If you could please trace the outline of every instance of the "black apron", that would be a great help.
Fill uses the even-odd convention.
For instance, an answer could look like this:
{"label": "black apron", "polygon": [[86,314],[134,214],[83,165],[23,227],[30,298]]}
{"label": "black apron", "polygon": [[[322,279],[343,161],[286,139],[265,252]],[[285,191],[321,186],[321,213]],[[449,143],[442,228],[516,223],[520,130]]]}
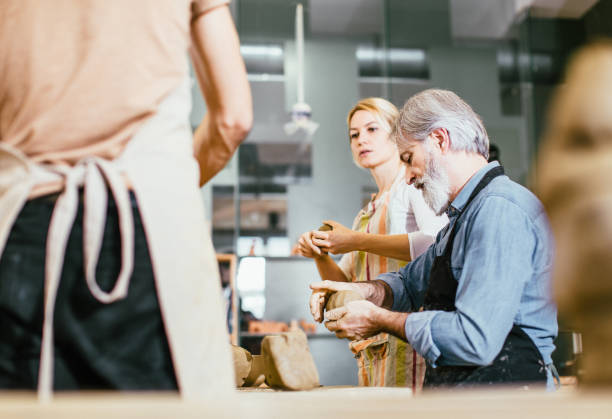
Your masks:
{"label": "black apron", "polygon": [[[111,304],[101,303],[92,296],[84,278],[83,245],[83,228],[84,204],[81,196],[77,214],[67,243],[64,263],[55,306],[54,325],[54,390],[70,391],[81,390],[177,390],[177,382],[158,301],[151,258],[136,197],[130,193],[134,225],[134,264],[127,297]],[[0,389],[18,389],[35,390],[38,384],[43,318],[44,275],[47,235],[51,218],[59,193],[28,200],[15,221],[0,261]],[[110,192],[104,233],[96,273],[97,284],[106,292],[112,289],[121,268],[120,224],[117,206]]]}
{"label": "black apron", "polygon": [[[439,366],[435,368],[428,363],[425,376],[424,387],[438,387],[442,386],[461,387],[499,383],[511,383],[523,385],[527,383],[536,383],[544,385],[547,379],[545,364],[538,349],[526,333],[518,325],[513,325],[499,353],[491,364],[486,366]],[[487,186],[490,181],[496,177],[504,174],[503,168],[499,166],[489,170],[473,191],[451,230],[447,244],[443,253],[435,258],[430,272],[428,288],[426,292],[423,310],[432,310],[455,311],[455,300],[458,283],[451,272],[451,256],[455,235],[461,216],[480,191]]]}

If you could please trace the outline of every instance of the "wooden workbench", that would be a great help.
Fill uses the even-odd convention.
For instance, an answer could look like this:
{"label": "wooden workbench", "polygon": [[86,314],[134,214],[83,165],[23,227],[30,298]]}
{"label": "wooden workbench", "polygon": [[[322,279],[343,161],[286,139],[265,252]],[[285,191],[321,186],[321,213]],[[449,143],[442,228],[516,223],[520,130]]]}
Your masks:
{"label": "wooden workbench", "polygon": [[590,419],[595,418],[612,418],[612,392],[582,392],[574,390],[564,390],[554,393],[539,391],[493,390],[434,392],[412,396],[409,389],[388,388],[323,387],[312,391],[302,392],[259,391],[242,391],[230,396],[213,400],[183,401],[174,394],[162,393],[96,393],[60,394],[50,403],[39,403],[33,394],[0,392],[0,418],[63,418],[70,419],[171,418],[245,418],[252,419],[263,418],[316,419],[324,417],[335,418],[365,418],[372,419],[409,418],[428,419],[432,418],[463,419],[485,418],[489,419],[570,418]]}

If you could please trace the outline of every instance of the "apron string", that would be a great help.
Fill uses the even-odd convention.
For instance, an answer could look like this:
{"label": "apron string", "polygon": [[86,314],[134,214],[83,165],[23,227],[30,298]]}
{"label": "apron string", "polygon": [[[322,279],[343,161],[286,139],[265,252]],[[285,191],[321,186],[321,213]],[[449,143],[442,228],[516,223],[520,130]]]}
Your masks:
{"label": "apron string", "polygon": [[[85,190],[84,219],[84,256],[86,280],[89,290],[96,299],[103,303],[110,303],[126,297],[134,262],[134,232],[133,217],[129,195],[123,179],[114,171],[111,165],[101,159],[96,158],[89,161],[87,167]],[[114,288],[108,293],[102,290],[97,283],[95,273],[103,237],[106,219],[107,205],[107,190],[104,182],[103,175],[107,182],[117,206],[121,237],[121,256],[122,260],[121,269]]]}
{"label": "apron string", "polygon": [[[46,246],[44,309],[44,315],[38,385],[38,394],[41,401],[51,400],[53,387],[53,336],[53,327],[55,303],[65,256],[66,246],[78,211],[79,195],[79,186],[84,185],[85,189],[84,202],[84,222],[83,249],[86,283],[92,295],[101,303],[110,303],[126,297],[134,262],[134,234],[133,217],[128,190],[122,178],[111,164],[99,158],[89,158],[78,163],[73,168],[65,169],[60,167],[51,169],[64,177],[64,189],[58,198],[51,218]],[[105,228],[108,196],[106,184],[113,194],[118,209],[121,238],[122,260],[121,269],[113,289],[108,293],[102,290],[96,282],[95,273]]]}
{"label": "apron string", "polygon": [[78,202],[78,185],[75,170],[66,174],[65,179],[65,189],[58,198],[51,218],[46,246],[44,308],[44,314],[38,384],[38,392],[40,401],[46,401],[51,399],[53,370],[53,318],[55,301],[69,233],[73,225],[76,214]]}

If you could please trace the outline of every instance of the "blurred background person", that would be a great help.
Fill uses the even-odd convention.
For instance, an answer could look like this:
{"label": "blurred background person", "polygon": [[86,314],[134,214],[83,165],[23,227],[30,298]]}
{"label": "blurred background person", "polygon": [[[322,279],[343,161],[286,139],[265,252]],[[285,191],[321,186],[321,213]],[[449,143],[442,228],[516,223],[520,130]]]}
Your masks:
{"label": "blurred background person", "polygon": [[488,162],[497,161],[498,161],[501,166],[502,163],[500,159],[500,152],[499,148],[496,144],[490,143],[489,146],[489,153]]}
{"label": "blurred background person", "polygon": [[[252,118],[251,97],[236,31],[225,0],[91,1],[65,0],[50,2],[6,0],[0,4],[0,320],[0,388],[35,389],[45,398],[54,389],[180,390],[183,396],[199,397],[232,390],[233,377],[216,260],[206,225],[199,186],[220,171],[249,131]],[[188,49],[209,110],[193,136],[189,122],[191,104]]]}
{"label": "blurred background person", "polygon": [[[381,98],[368,98],[360,100],[350,111],[347,120],[350,148],[356,166],[369,170],[379,190],[354,219],[352,230],[332,220],[323,221],[333,229],[329,231],[312,230],[303,234],[298,241],[298,253],[314,259],[322,279],[336,281],[368,281],[375,278],[381,273],[397,270],[422,253],[432,244],[438,231],[448,222],[446,215],[438,217],[425,202],[420,191],[406,183],[406,165],[401,162],[396,144],[390,133],[399,112],[393,104]],[[406,342],[384,332],[366,340],[351,342],[350,348],[357,356],[359,384],[365,386],[408,386],[416,390],[421,388],[425,370],[424,361]],[[344,254],[338,264],[327,253]]]}
{"label": "blurred background person", "polygon": [[556,253],[553,279],[560,317],[568,326],[582,334],[583,355],[579,369],[579,383],[591,386],[610,386],[612,382],[612,366],[608,359],[612,346],[612,259],[609,252],[612,247],[612,118],[612,99],[608,89],[612,87],[612,41],[606,40],[590,45],[579,51],[570,63],[566,75],[566,82],[558,90],[550,110],[548,125],[537,163],[536,189],[549,214],[556,243]]}

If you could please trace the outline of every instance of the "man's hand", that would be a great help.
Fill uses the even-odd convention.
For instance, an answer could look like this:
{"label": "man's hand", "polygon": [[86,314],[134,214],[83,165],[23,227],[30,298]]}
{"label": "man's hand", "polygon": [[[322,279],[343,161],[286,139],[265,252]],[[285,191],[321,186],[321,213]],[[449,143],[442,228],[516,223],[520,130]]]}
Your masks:
{"label": "man's hand", "polygon": [[326,303],[331,294],[338,291],[347,290],[351,290],[357,292],[365,298],[368,296],[364,292],[363,284],[346,282],[328,281],[322,281],[311,284],[310,287],[313,291],[313,292],[310,298],[310,310],[315,321],[319,323],[323,321],[323,315]]}
{"label": "man's hand", "polygon": [[332,230],[324,231],[312,231],[311,242],[323,251],[335,254],[341,254],[356,250],[359,250],[359,240],[362,233],[350,229],[337,222],[331,220],[327,220],[322,223],[332,226]]}
{"label": "man's hand", "polygon": [[320,322],[323,320],[323,314],[325,306],[330,295],[338,291],[348,290],[357,292],[365,299],[377,306],[389,309],[392,307],[393,299],[393,295],[390,287],[383,280],[377,280],[358,282],[345,282],[331,281],[327,280],[311,284],[310,287],[313,291],[309,302],[311,312],[315,321]]}
{"label": "man's hand", "polygon": [[330,331],[334,332],[338,338],[347,338],[351,340],[361,340],[377,334],[383,332],[389,333],[401,339],[406,340],[405,325],[409,313],[395,312],[382,308],[368,301],[360,300],[362,301],[351,301],[346,306],[326,312],[325,317],[326,320],[325,325]]}
{"label": "man's hand", "polygon": [[350,340],[361,340],[381,332],[381,327],[376,320],[380,317],[378,311],[387,311],[378,307],[369,301],[362,300],[360,301],[351,301],[346,306],[326,312],[325,317],[326,320],[325,325],[327,329],[335,333],[338,338],[347,338]]}

